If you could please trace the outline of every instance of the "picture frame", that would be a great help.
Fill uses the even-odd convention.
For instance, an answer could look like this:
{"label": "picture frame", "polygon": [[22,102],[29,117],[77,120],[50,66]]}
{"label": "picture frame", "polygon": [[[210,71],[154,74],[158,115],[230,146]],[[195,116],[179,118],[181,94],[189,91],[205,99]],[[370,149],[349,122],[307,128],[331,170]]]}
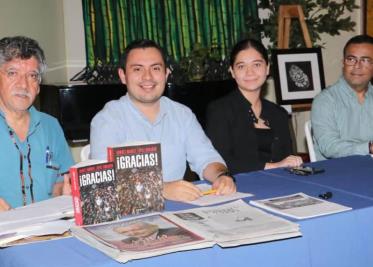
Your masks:
{"label": "picture frame", "polygon": [[274,81],[276,97],[278,104],[300,104],[311,103],[314,97],[325,88],[325,82],[323,65],[321,48],[299,48],[295,49],[276,49],[272,50],[272,74]]}
{"label": "picture frame", "polygon": [[362,12],[363,22],[362,29],[363,27],[363,32],[368,35],[373,36],[373,1],[363,0],[362,7]]}

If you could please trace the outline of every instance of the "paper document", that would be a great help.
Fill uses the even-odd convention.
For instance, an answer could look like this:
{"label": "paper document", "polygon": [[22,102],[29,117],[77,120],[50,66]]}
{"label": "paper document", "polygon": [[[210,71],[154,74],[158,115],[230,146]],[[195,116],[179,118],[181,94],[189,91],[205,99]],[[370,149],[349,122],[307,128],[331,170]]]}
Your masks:
{"label": "paper document", "polygon": [[166,215],[169,219],[184,227],[188,227],[198,234],[213,240],[223,247],[236,246],[245,244],[275,240],[277,235],[281,236],[286,234],[286,238],[300,235],[299,226],[282,218],[269,214],[261,210],[251,206],[241,200],[211,207],[196,208],[172,213]]}
{"label": "paper document", "polygon": [[42,201],[22,207],[17,208],[4,212],[0,212],[0,234],[15,231],[19,228],[21,228],[35,224],[59,219],[65,217],[69,217],[73,216],[72,197],[70,196],[60,196],[43,201]]}
{"label": "paper document", "polygon": [[260,200],[254,200],[250,201],[250,204],[264,209],[270,211],[286,216],[298,219],[302,219],[315,217],[330,214],[351,210],[352,208],[317,198],[309,196],[303,193],[297,193],[295,194],[279,197]]}
{"label": "paper document", "polygon": [[[199,206],[206,206],[221,203],[239,199],[248,197],[253,196],[253,194],[247,193],[235,192],[237,193],[221,196],[223,195],[215,195],[214,193],[210,194],[207,194],[193,201],[189,201],[188,203]],[[211,186],[210,184],[202,183],[203,184],[198,184],[197,186],[202,192],[206,192],[211,190]]]}
{"label": "paper document", "polygon": [[58,220],[54,221],[46,222],[20,228],[13,232],[9,232],[5,234],[0,234],[0,247],[4,246],[8,246],[12,242],[18,240],[39,236],[56,235],[61,235],[68,231],[74,224],[74,220]]}

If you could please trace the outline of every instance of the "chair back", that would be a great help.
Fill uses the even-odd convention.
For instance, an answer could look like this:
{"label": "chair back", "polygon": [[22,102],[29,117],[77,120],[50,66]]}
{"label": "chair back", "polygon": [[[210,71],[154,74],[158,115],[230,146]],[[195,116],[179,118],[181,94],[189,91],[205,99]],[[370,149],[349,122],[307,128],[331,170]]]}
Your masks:
{"label": "chair back", "polygon": [[305,126],[304,125],[306,140],[309,153],[310,160],[311,162],[315,162],[316,161],[316,157],[313,140],[312,133],[312,127],[310,119],[309,121],[306,121]]}
{"label": "chair back", "polygon": [[86,144],[88,145],[85,145],[82,149],[80,153],[80,157],[81,161],[85,161],[89,159],[90,159],[90,144]]}

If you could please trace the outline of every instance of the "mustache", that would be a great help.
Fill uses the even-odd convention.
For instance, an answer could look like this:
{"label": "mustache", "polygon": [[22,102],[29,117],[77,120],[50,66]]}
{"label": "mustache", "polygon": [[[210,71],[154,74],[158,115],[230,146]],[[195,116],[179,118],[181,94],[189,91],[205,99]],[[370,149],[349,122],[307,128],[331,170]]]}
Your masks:
{"label": "mustache", "polygon": [[31,98],[32,95],[31,94],[28,90],[20,88],[18,89],[16,89],[11,92],[11,96],[19,96]]}

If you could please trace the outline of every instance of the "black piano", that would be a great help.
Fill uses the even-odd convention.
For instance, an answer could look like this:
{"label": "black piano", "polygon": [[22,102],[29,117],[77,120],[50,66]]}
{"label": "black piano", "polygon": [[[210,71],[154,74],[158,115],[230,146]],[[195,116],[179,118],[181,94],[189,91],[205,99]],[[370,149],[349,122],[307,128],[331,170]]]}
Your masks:
{"label": "black piano", "polygon": [[[94,115],[103,108],[106,102],[119,98],[125,94],[126,90],[125,85],[119,84],[95,85],[87,84],[53,85],[42,84],[39,96],[39,104],[40,110],[52,115],[58,119],[64,131],[66,137],[71,143],[82,142],[89,142],[90,122]],[[164,95],[189,107],[190,107],[203,127],[205,126],[205,113],[208,103],[213,100],[223,96],[235,88],[235,84],[234,80],[227,80],[223,81],[199,82],[188,83],[180,86],[172,84],[167,84]]]}

